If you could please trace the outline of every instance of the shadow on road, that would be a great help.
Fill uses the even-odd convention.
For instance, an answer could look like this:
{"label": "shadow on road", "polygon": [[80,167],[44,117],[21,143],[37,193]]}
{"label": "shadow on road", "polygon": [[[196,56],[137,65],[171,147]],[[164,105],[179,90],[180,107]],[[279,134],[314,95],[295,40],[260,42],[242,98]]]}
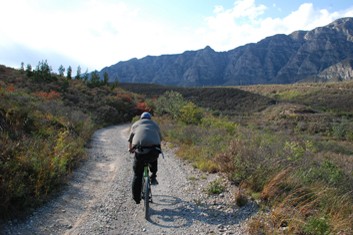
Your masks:
{"label": "shadow on road", "polygon": [[258,207],[254,202],[250,202],[245,206],[240,208],[235,205],[231,207],[228,205],[216,204],[218,205],[211,204],[199,203],[196,201],[184,201],[177,197],[162,195],[153,195],[154,202],[150,207],[150,222],[155,225],[166,228],[175,228],[190,227],[195,221],[199,221],[206,225],[217,225],[221,224],[225,226],[238,224],[251,216],[257,212]]}

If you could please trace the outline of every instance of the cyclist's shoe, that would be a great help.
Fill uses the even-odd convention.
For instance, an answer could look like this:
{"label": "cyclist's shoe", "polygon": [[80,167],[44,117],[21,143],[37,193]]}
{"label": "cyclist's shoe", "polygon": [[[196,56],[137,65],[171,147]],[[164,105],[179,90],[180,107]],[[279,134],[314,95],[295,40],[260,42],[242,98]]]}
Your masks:
{"label": "cyclist's shoe", "polygon": [[151,177],[151,185],[158,185],[159,184],[156,178],[157,177]]}
{"label": "cyclist's shoe", "polygon": [[135,204],[140,204],[140,199],[135,199],[133,200],[137,203]]}

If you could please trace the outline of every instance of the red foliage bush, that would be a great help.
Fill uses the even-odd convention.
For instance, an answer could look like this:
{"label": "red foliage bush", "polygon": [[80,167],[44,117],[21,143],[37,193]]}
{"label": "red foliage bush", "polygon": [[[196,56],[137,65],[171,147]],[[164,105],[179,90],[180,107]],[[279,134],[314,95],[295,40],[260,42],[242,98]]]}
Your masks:
{"label": "red foliage bush", "polygon": [[36,92],[34,95],[43,99],[44,100],[54,100],[60,98],[60,93],[56,91],[52,91],[48,92],[40,91],[41,92]]}
{"label": "red foliage bush", "polygon": [[10,84],[7,88],[6,86],[6,91],[11,93],[12,92],[16,91],[15,90],[15,88],[13,84]]}
{"label": "red foliage bush", "polygon": [[127,102],[131,102],[132,100],[132,98],[130,94],[122,93],[118,93],[120,94],[116,94],[116,98],[119,100],[122,100]]}
{"label": "red foliage bush", "polygon": [[138,112],[142,112],[141,113],[146,111],[150,111],[150,109],[147,104],[146,102],[138,102],[136,105],[136,110],[137,108]]}

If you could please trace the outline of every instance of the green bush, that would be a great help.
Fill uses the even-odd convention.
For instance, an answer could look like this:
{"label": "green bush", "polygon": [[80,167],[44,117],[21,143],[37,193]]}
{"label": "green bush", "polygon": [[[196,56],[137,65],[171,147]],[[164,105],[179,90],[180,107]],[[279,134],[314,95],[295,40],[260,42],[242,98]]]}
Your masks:
{"label": "green bush", "polygon": [[225,191],[225,187],[224,184],[223,184],[221,179],[217,179],[213,181],[209,183],[209,184],[206,189],[207,193],[211,195],[214,194],[220,194],[224,192]]}
{"label": "green bush", "polygon": [[201,125],[205,128],[218,129],[224,129],[229,135],[233,135],[236,134],[236,131],[239,126],[240,125],[232,121],[227,120],[226,118],[216,117],[208,115],[208,116],[203,116]]}
{"label": "green bush", "polygon": [[173,91],[167,91],[161,96],[157,99],[155,106],[155,110],[156,114],[161,116],[162,115],[166,114],[170,115],[173,119],[177,119],[180,115],[180,111],[182,107],[186,104],[186,102],[181,94],[177,92]]}
{"label": "green bush", "polygon": [[315,150],[315,149],[312,142],[310,141],[298,142],[300,141],[286,141],[284,147],[285,154],[287,155],[287,159],[292,162],[303,160],[304,157],[307,157],[311,155]]}
{"label": "green bush", "polygon": [[188,103],[181,107],[180,112],[180,120],[186,124],[192,124],[196,125],[200,123],[203,116],[203,111],[193,103],[192,102],[188,102]]}
{"label": "green bush", "polygon": [[332,125],[332,134],[335,138],[343,140],[353,140],[353,123],[346,118],[342,118],[339,122]]}
{"label": "green bush", "polygon": [[331,234],[330,231],[330,227],[328,223],[328,220],[324,217],[316,218],[318,217],[311,216],[308,221],[305,225],[304,228],[304,232],[308,233],[309,234],[326,235]]}
{"label": "green bush", "polygon": [[314,183],[318,181],[322,181],[327,184],[330,185],[337,186],[343,183],[340,182],[344,179],[344,174],[342,170],[337,166],[330,161],[328,160],[324,161],[311,166],[308,170],[305,170],[302,174],[303,181],[309,183]]}

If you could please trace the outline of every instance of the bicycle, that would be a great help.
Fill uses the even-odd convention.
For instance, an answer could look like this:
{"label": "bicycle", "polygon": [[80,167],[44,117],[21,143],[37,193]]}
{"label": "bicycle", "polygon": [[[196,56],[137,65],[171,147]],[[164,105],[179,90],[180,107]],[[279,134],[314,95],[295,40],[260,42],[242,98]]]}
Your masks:
{"label": "bicycle", "polygon": [[152,196],[151,183],[149,173],[149,166],[148,162],[145,162],[144,165],[144,171],[143,176],[142,187],[141,196],[144,201],[145,213],[145,219],[148,220],[149,218],[149,203],[153,203]]}
{"label": "bicycle", "polygon": [[[141,198],[144,202],[145,214],[145,219],[148,220],[149,218],[149,212],[150,206],[149,208],[149,203],[153,203],[152,197],[151,182],[149,174],[149,164],[151,160],[151,159],[144,161],[144,167],[142,179]],[[160,147],[152,147],[155,149],[160,153],[164,159],[164,155]],[[136,148],[136,146],[128,151],[130,151],[130,153],[134,153]]]}

